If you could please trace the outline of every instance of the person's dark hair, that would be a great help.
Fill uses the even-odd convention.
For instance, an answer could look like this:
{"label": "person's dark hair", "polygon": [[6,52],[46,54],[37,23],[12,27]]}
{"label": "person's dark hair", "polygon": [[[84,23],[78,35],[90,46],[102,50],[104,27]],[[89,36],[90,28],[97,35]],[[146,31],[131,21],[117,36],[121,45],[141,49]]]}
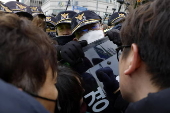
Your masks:
{"label": "person's dark hair", "polygon": [[[133,43],[137,44],[139,50],[139,54],[141,58],[146,65],[147,66],[147,70],[151,75],[152,73],[152,82],[161,89],[164,88],[170,87],[170,57],[170,23],[169,19],[170,15],[170,2],[166,0],[155,0],[154,2],[148,3],[139,7],[129,14],[124,23],[123,24],[121,31],[122,44],[125,45],[130,45]],[[129,49],[124,49],[123,56],[122,58],[125,58],[127,56]]]}
{"label": "person's dark hair", "polygon": [[58,66],[58,71],[57,82],[56,86],[58,90],[58,98],[59,104],[61,108],[61,110],[56,113],[80,113],[80,101],[83,96],[83,94],[84,90],[82,86],[82,82],[81,78],[80,78],[78,73],[74,71],[67,67],[63,66]]}
{"label": "person's dark hair", "polygon": [[7,82],[12,84],[18,87],[23,89],[24,91],[36,94],[43,85],[46,79],[46,76],[48,68],[52,68],[53,76],[56,74],[57,68],[57,64],[56,51],[52,44],[51,45],[52,42],[48,36],[44,31],[33,25],[32,24],[29,20],[21,18],[14,14],[6,14],[2,13],[4,14],[0,14],[0,66],[0,78]]}

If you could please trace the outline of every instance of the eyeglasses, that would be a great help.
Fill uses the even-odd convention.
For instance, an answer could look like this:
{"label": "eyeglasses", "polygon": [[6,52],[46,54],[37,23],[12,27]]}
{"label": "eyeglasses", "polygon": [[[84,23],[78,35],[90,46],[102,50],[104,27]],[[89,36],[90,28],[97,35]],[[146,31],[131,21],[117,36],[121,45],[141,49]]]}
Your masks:
{"label": "eyeglasses", "polygon": [[126,45],[121,45],[123,46],[118,46],[120,47],[116,48],[117,55],[117,59],[119,62],[119,58],[122,53],[122,52],[124,48],[128,48],[132,46]]}

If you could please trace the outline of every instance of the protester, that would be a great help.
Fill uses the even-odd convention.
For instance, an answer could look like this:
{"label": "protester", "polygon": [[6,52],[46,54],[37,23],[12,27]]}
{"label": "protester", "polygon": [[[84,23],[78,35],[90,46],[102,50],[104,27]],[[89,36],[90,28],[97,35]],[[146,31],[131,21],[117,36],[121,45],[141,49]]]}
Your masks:
{"label": "protester", "polygon": [[28,20],[23,18],[19,18],[17,15],[13,14],[9,14],[1,13],[0,16],[0,39],[1,37],[0,44],[0,78],[7,82],[12,84],[19,88],[19,89],[28,93],[33,96],[48,110],[52,113],[54,112],[55,108],[55,104],[58,94],[57,90],[55,86],[57,74],[57,64],[56,51],[52,43],[52,40],[49,39],[47,34],[42,30],[35,26],[30,23],[32,22]]}
{"label": "protester", "polygon": [[84,91],[82,81],[79,74],[76,72],[67,67],[63,66],[59,66],[58,69],[58,73],[57,82],[56,86],[58,90],[58,101],[59,105],[58,112],[56,113],[80,113],[80,109],[82,105],[83,101],[83,95]]}
{"label": "protester", "polygon": [[130,102],[134,102],[127,109],[126,113],[169,113],[170,111],[169,105],[170,101],[169,99],[170,89],[169,90],[170,84],[170,71],[169,67],[170,61],[169,59],[170,55],[170,45],[169,47],[170,39],[169,41],[170,34],[169,29],[170,31],[169,23],[170,25],[169,17],[170,13],[169,10],[170,6],[170,2],[166,0],[157,0],[146,4],[139,7],[130,13],[126,19],[123,25],[121,30],[122,46],[119,47],[118,50],[122,51],[122,55],[120,55],[119,60],[120,87],[121,92],[124,99],[128,100]]}
{"label": "protester", "polygon": [[0,80],[0,90],[1,94],[0,99],[1,100],[0,103],[0,112],[3,113],[49,113],[42,105],[33,98],[27,94],[22,91],[19,90],[15,87],[11,85],[4,82],[5,81]]}

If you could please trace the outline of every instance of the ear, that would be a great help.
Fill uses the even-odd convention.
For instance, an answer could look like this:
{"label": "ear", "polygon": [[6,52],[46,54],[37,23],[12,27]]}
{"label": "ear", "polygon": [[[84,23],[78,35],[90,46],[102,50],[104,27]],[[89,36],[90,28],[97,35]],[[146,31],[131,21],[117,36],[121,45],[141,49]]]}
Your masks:
{"label": "ear", "polygon": [[103,28],[103,24],[100,24],[101,27],[100,28],[101,30],[105,30]]}
{"label": "ear", "polygon": [[18,90],[23,91],[23,89],[22,88],[18,88]]}
{"label": "ear", "polygon": [[78,41],[78,39],[76,38],[74,38],[73,41]]}
{"label": "ear", "polygon": [[128,57],[128,59],[129,65],[128,63],[129,66],[128,67],[124,72],[125,75],[129,75],[134,72],[134,71],[140,67],[141,63],[141,59],[138,52],[138,48],[136,44],[132,44],[131,47],[131,51]]}

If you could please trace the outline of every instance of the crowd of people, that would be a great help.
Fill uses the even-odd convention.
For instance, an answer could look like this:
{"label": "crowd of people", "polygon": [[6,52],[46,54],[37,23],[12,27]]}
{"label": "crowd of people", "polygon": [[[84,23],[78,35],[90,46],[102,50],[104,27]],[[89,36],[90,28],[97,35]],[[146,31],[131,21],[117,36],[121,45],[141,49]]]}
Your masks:
{"label": "crowd of people", "polygon": [[[58,15],[48,16],[44,15],[40,7],[28,6],[22,3],[15,1],[11,1],[4,4],[0,2],[0,76],[0,90],[1,94],[0,99],[0,112],[5,113],[53,113],[140,113],[170,113],[169,103],[170,82],[170,65],[169,67],[170,48],[169,44],[170,38],[169,30],[170,2],[167,0],[156,0],[138,1],[134,10],[129,10],[128,15],[124,12],[116,12],[111,15],[108,20],[108,25],[104,25],[101,17],[93,11],[87,10],[78,13],[74,11],[61,11]],[[99,86],[94,76],[86,71],[104,60],[96,57],[92,63],[85,55],[82,48],[106,37],[118,46],[115,49],[119,63],[119,83],[113,70],[109,67],[102,67],[95,72],[97,79],[103,84],[103,88]]]}

